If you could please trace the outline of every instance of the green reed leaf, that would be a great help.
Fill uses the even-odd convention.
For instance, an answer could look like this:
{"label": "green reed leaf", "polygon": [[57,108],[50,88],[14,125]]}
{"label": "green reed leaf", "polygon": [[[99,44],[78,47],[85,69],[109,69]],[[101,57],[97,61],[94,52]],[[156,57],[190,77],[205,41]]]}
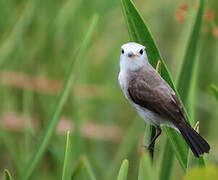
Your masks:
{"label": "green reed leaf", "polygon": [[62,180],[69,180],[71,179],[72,165],[72,145],[70,131],[68,131],[67,134],[66,142],[65,153],[64,163],[63,167]]}
{"label": "green reed leaf", "polygon": [[125,160],[121,163],[123,164],[121,165],[117,179],[118,180],[127,180],[128,170],[129,164],[128,160]]}

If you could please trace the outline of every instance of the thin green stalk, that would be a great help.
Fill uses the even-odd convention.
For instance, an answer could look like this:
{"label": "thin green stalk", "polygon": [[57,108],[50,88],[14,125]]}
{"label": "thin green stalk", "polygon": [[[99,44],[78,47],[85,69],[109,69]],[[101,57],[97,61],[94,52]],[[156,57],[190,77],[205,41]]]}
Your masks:
{"label": "thin green stalk", "polygon": [[72,142],[70,132],[69,130],[67,133],[66,141],[65,154],[64,163],[63,167],[62,180],[69,180],[71,179],[72,167]]}
{"label": "thin green stalk", "polygon": [[81,170],[83,166],[83,157],[80,157],[80,158],[77,162],[75,166],[72,171],[72,173],[71,180],[74,180],[79,173],[80,169]]}
{"label": "thin green stalk", "polygon": [[81,120],[81,118],[79,114],[79,110],[80,106],[78,106],[79,104],[72,91],[71,97],[72,109],[73,109],[72,113],[73,125],[74,125],[73,129],[74,131],[72,137],[72,141],[74,142],[73,155],[76,161],[84,151],[84,149],[83,144],[84,146],[83,137],[82,139],[80,130],[81,124],[80,118]]}
{"label": "thin green stalk", "polygon": [[82,156],[78,161],[72,172],[71,180],[75,179],[76,177],[83,168],[85,169],[87,176],[87,178],[85,179],[95,180],[97,179],[92,169],[88,160],[86,156]]}
{"label": "thin green stalk", "polygon": [[173,171],[171,171],[173,167],[175,154],[172,147],[171,146],[170,141],[169,143],[169,139],[166,139],[165,142],[163,149],[162,155],[161,158],[160,166],[159,179],[162,180],[166,180],[170,179],[171,173]]}
{"label": "thin green stalk", "polygon": [[211,87],[210,87],[218,103],[218,89],[215,85],[211,85]]}
{"label": "thin green stalk", "polygon": [[97,179],[94,173],[88,160],[85,156],[83,159],[83,163],[85,168],[87,172],[87,174],[90,180],[97,180]]}
{"label": "thin green stalk", "polygon": [[[194,21],[193,27],[189,39],[184,57],[183,64],[180,74],[178,84],[178,92],[184,105],[187,106],[186,102],[187,103],[188,102],[189,94],[192,83],[190,82],[193,75],[193,69],[196,65],[197,61],[196,59],[197,51],[198,46],[199,48],[200,39],[200,35],[203,17],[205,4],[204,0],[200,0],[199,2],[199,6],[196,17]],[[189,81],[188,83],[186,82]]]}
{"label": "thin green stalk", "polygon": [[32,136],[31,129],[30,114],[31,110],[32,98],[32,92],[23,90],[23,116],[24,132],[24,149],[22,150],[24,158],[24,160],[25,164],[28,160],[30,155],[31,149],[31,134]]}

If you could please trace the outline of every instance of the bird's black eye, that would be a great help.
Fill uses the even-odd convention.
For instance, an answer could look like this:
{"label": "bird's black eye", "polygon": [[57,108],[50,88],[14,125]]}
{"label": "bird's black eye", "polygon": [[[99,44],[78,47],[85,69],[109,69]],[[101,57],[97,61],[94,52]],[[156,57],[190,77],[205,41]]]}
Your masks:
{"label": "bird's black eye", "polygon": [[143,50],[142,48],[139,52],[142,56],[143,53]]}
{"label": "bird's black eye", "polygon": [[124,50],[122,49],[121,53],[124,54]]}

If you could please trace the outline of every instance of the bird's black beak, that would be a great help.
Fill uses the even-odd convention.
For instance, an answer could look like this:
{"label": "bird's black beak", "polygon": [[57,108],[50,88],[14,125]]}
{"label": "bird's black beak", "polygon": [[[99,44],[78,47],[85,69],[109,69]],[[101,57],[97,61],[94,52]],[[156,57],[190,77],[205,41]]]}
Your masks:
{"label": "bird's black beak", "polygon": [[131,51],[130,52],[129,51],[127,55],[129,56],[127,57],[132,57],[137,56]]}

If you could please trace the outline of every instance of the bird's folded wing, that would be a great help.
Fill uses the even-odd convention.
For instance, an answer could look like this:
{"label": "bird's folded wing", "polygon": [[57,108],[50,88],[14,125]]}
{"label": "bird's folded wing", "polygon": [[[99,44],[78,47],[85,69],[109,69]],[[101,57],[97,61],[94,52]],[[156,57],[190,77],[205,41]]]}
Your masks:
{"label": "bird's folded wing", "polygon": [[130,97],[134,103],[139,105],[154,112],[155,112],[161,116],[166,118],[172,121],[172,123],[176,123],[177,120],[181,120],[181,119],[185,120],[185,114],[182,106],[179,100],[172,89],[163,81],[162,81],[158,84],[153,85],[149,85],[146,81],[141,78],[142,79],[136,79],[134,80],[129,84],[128,91]]}

